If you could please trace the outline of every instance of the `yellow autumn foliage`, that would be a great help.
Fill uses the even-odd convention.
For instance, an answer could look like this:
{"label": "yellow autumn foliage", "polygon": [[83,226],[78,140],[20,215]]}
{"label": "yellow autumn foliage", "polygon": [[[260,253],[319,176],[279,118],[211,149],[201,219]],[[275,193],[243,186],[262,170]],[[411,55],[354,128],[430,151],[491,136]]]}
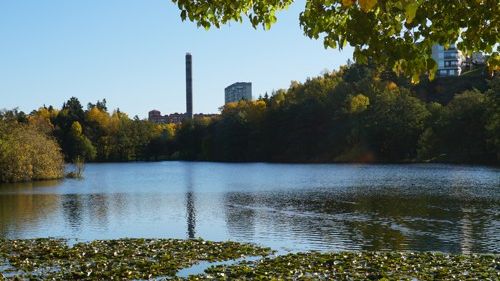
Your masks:
{"label": "yellow autumn foliage", "polygon": [[33,126],[12,122],[0,121],[0,182],[16,182],[53,179],[62,178],[64,174],[64,160],[59,146],[55,140],[38,130]]}
{"label": "yellow autumn foliage", "polygon": [[358,1],[361,8],[364,12],[368,12],[372,9],[374,8],[377,3],[377,0],[360,0]]}

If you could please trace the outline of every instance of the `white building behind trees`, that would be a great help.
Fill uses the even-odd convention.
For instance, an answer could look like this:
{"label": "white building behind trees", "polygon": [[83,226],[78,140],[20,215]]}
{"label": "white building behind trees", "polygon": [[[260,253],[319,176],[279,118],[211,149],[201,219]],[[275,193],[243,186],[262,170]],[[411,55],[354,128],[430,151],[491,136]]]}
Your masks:
{"label": "white building behind trees", "polygon": [[443,77],[448,76],[459,76],[461,73],[461,69],[463,58],[462,52],[458,50],[454,44],[446,48],[444,46],[435,44],[432,48],[432,57],[436,62],[438,66],[437,72],[437,76]]}
{"label": "white building behind trees", "polygon": [[252,83],[250,82],[237,82],[225,88],[225,102],[226,104],[232,102],[237,102],[241,100],[248,100],[248,101],[252,100]]}

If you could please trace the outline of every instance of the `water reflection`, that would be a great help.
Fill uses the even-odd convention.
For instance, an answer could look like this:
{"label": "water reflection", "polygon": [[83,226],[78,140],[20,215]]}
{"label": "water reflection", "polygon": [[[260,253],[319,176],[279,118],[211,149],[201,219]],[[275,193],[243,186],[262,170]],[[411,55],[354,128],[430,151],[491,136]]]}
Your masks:
{"label": "water reflection", "polygon": [[436,165],[295,165],[194,163],[165,162],[161,163],[95,164],[88,165],[85,180],[13,185],[0,185],[0,236],[11,238],[44,237],[51,236],[85,239],[105,239],[125,237],[146,237],[201,238],[213,240],[235,240],[294,250],[415,250],[455,252],[500,252],[500,205],[499,170],[494,168]]}
{"label": "water reflection", "polygon": [[193,239],[196,237],[196,228],[195,230],[196,224],[196,216],[194,192],[188,191],[186,194],[186,199],[187,219],[187,230],[188,238]]}
{"label": "water reflection", "polygon": [[256,206],[255,198],[254,194],[248,193],[244,194],[240,193],[226,193],[224,195],[225,219],[228,232],[231,237],[238,237],[244,240],[252,240],[255,235],[255,224],[257,213],[256,208],[252,208],[252,206]]}
{"label": "water reflection", "polygon": [[22,183],[8,184],[0,185],[0,237],[8,237],[11,233],[28,232],[33,225],[37,225],[42,221],[50,217],[57,208],[60,198],[54,194],[44,195],[33,193],[38,188],[50,188],[58,185],[61,181],[40,181],[38,182]]}
{"label": "water reflection", "polygon": [[193,239],[196,237],[196,216],[195,201],[195,197],[193,189],[193,180],[194,176],[193,174],[192,165],[185,165],[186,171],[186,200],[187,228],[187,232],[188,238]]}
{"label": "water reflection", "polygon": [[108,207],[109,203],[107,197],[102,194],[93,194],[88,196],[88,199],[86,203],[86,208],[88,208],[90,213],[89,212],[89,216],[93,218],[96,222],[98,224],[104,227],[108,224]]}
{"label": "water reflection", "polygon": [[[437,196],[377,195],[362,193],[338,194],[326,192],[291,192],[287,193],[233,193],[225,195],[227,227],[232,235],[245,239],[252,239],[248,232],[255,228],[254,223],[259,228],[266,228],[270,232],[278,235],[277,239],[283,238],[327,245],[336,250],[360,249],[365,250],[382,250],[386,249],[401,250],[419,249],[424,250],[440,250],[454,252],[498,251],[498,244],[491,244],[484,239],[499,240],[498,235],[489,235],[483,231],[489,228],[498,228],[498,222],[490,212],[498,208],[498,204],[487,201],[481,202],[450,202],[450,198]],[[479,204],[483,207],[481,211],[471,207],[464,211],[464,206]]]}
{"label": "water reflection", "polygon": [[[108,225],[108,208],[109,204],[108,199],[109,195],[99,194],[68,194],[63,197],[61,209],[65,223],[66,221],[67,226],[72,232],[77,233],[87,226],[92,225],[93,227],[104,228]],[[117,213],[121,213],[120,209],[123,205],[118,204],[114,211]]]}
{"label": "water reflection", "polygon": [[77,231],[78,231],[82,222],[82,210],[81,195],[71,194],[66,196],[65,196],[64,200],[62,204],[62,209],[66,220],[69,225],[69,227]]}
{"label": "water reflection", "polygon": [[7,237],[13,234],[28,232],[34,227],[40,226],[40,223],[50,218],[53,213],[57,210],[60,198],[55,195],[22,194],[17,195],[11,194],[1,195],[0,204],[0,237]]}

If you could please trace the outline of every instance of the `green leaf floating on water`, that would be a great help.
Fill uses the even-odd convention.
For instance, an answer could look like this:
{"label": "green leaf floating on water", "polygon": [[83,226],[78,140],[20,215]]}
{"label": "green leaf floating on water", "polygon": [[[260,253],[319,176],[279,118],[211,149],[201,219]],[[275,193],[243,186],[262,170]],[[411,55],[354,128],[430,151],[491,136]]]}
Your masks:
{"label": "green leaf floating on water", "polygon": [[[189,277],[188,280],[500,280],[500,256],[491,254],[456,255],[424,252],[379,252],[297,253],[274,257],[269,257],[273,250],[252,245],[233,242],[213,242],[200,240],[152,239],[99,240],[68,246],[67,241],[59,239],[35,239],[33,240],[0,240],[0,281],[3,277],[13,281],[16,276],[24,280],[185,280],[176,276],[177,271],[190,266],[199,261],[220,261],[236,259],[245,256],[268,256],[257,261],[246,261],[232,265],[211,267],[203,274]],[[9,272],[3,271],[1,268],[9,268]]]}
{"label": "green leaf floating on water", "polygon": [[18,270],[22,279],[47,280],[51,279],[60,280],[109,280],[114,279],[125,280],[148,279],[161,276],[174,277],[178,270],[192,265],[200,261],[220,261],[234,259],[244,256],[257,256],[268,255],[273,252],[268,248],[259,247],[252,245],[233,242],[213,242],[201,240],[143,239],[99,240],[86,243],[78,243],[69,248],[65,240],[51,239],[37,239],[33,240],[0,240],[0,255],[6,259],[9,265]]}
{"label": "green leaf floating on water", "polygon": [[342,252],[340,253],[306,253],[290,254],[273,258],[267,258],[260,261],[230,266],[220,266],[209,268],[205,274],[189,278],[193,280],[500,280],[500,263],[498,255],[450,255],[437,253],[379,252]]}

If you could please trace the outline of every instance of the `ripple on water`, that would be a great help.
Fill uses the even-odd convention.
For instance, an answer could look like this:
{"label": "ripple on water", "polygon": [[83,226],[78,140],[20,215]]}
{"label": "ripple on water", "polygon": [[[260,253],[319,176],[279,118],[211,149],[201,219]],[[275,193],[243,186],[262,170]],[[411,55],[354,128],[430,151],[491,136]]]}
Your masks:
{"label": "ripple on water", "polygon": [[9,238],[54,237],[74,238],[86,240],[131,237],[181,238],[200,237],[210,240],[233,240],[256,243],[278,249],[311,250],[434,250],[448,252],[500,252],[500,168],[427,164],[409,165],[359,165],[337,164],[305,165],[270,164],[243,164],[162,162],[155,163],[89,164],[86,168],[85,180],[80,181],[67,180],[52,182],[0,186],[0,236]]}

